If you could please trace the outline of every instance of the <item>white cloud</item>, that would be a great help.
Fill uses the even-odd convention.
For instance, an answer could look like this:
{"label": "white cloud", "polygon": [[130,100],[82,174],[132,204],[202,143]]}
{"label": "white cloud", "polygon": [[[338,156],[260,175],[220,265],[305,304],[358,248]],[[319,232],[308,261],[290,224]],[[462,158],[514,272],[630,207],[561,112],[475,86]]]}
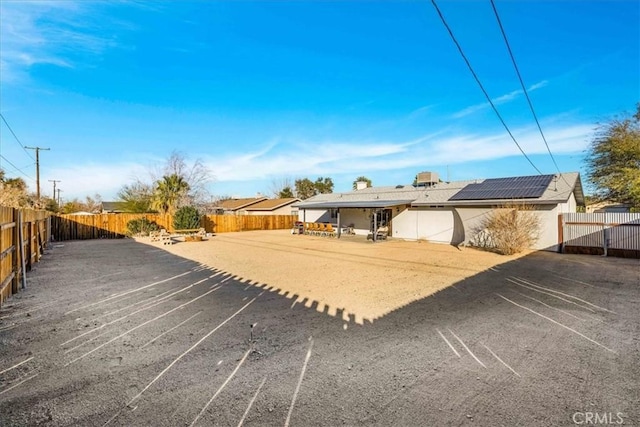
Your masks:
{"label": "white cloud", "polygon": [[[213,159],[208,162],[208,166],[214,171],[218,182],[262,180],[284,175],[293,176],[325,176],[341,173],[357,173],[363,171],[378,171],[391,170],[409,167],[421,167],[426,163],[434,165],[447,165],[478,161],[483,161],[521,155],[519,150],[507,134],[502,132],[497,134],[464,134],[446,137],[441,134],[427,135],[410,142],[313,142],[309,141],[304,144],[296,144],[288,151],[275,153],[270,151],[260,150],[254,153]],[[554,154],[561,154],[581,152],[586,148],[589,135],[592,131],[592,125],[579,125],[549,128],[544,132]],[[548,153],[536,127],[515,130],[514,135],[524,150],[529,155]]]}
{"label": "white cloud", "polygon": [[[467,116],[476,112],[490,107],[490,103],[486,102],[484,103],[476,104],[465,108],[453,114],[452,117],[458,119]],[[524,94],[521,89],[519,89],[497,97],[492,99],[493,105],[499,105],[504,104],[513,100]],[[530,86],[527,90],[529,93],[536,90],[544,87],[548,85],[548,80],[543,80]]]}
{"label": "white cloud", "polygon": [[[342,174],[357,175],[408,168],[422,168],[426,165],[435,166],[462,164],[472,165],[476,161],[487,161],[513,156],[521,156],[520,152],[505,132],[492,134],[467,133],[447,134],[440,132],[407,141],[327,141],[292,142],[279,138],[252,152],[209,157],[200,153],[190,153],[190,158],[201,158],[212,171],[216,178],[211,189],[215,194],[216,182],[222,184],[231,195],[239,192],[233,187],[246,188],[246,183],[255,182],[254,192],[263,189],[268,182],[281,176],[300,177],[335,176]],[[132,183],[137,177],[147,181],[149,174],[149,165],[135,162],[113,163],[62,166],[48,170],[42,174],[62,181],[58,186],[63,190],[62,199],[82,198],[99,193],[106,200],[113,200],[123,185]],[[591,124],[581,124],[547,127],[543,124],[552,152],[556,155],[583,152],[593,131]],[[548,155],[536,127],[514,129],[514,135],[528,155]],[[43,186],[42,193],[48,195],[51,190]]]}
{"label": "white cloud", "polygon": [[[62,190],[61,195],[62,200],[70,200],[74,198],[83,199],[85,196],[99,194],[107,201],[113,200],[123,185],[133,183],[137,177],[145,180],[148,175],[148,167],[140,164],[132,163],[110,164],[89,164],[52,168],[46,171],[42,176],[51,176],[60,181],[57,185]],[[41,184],[41,191],[43,195],[49,196],[53,190]]]}
{"label": "white cloud", "polygon": [[[0,80],[4,83],[23,80],[32,65],[47,64],[62,67],[75,67],[78,55],[100,55],[107,49],[116,46],[115,39],[96,34],[107,24],[101,21],[93,2],[53,1],[30,1],[28,2],[0,2],[0,49],[2,56],[0,63]],[[123,26],[123,24],[110,20],[109,25]]]}

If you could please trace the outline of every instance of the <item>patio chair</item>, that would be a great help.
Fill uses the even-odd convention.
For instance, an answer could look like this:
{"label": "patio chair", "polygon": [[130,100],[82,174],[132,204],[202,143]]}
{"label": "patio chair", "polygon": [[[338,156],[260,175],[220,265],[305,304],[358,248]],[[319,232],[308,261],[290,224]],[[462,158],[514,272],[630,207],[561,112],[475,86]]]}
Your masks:
{"label": "patio chair", "polygon": [[382,226],[384,227],[379,227],[376,233],[376,240],[386,240],[388,236],[388,230],[389,232],[388,226]]}
{"label": "patio chair", "polygon": [[332,224],[326,224],[325,227],[325,235],[329,237],[335,237],[336,235],[336,231],[333,227]]}

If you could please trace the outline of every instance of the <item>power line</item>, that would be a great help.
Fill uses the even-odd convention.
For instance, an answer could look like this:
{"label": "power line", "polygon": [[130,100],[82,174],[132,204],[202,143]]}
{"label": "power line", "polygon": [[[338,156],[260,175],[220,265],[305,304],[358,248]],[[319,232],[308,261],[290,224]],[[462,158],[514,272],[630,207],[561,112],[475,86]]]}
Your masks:
{"label": "power line", "polygon": [[[15,171],[20,173],[22,174],[31,180],[34,181],[34,179],[30,176],[26,174],[23,170],[24,168],[23,169],[21,169],[14,165],[14,164],[1,154],[0,153],[0,158],[13,167]],[[25,166],[25,168],[32,166],[33,165],[27,165],[29,166]]]}
{"label": "power line", "polygon": [[470,71],[474,78],[496,115],[515,144],[523,155],[537,172],[542,175],[542,172],[538,169],[519,144],[510,130],[491,99],[478,77],[453,33],[436,3],[436,0],[431,0],[432,3],[442,22]]}
{"label": "power line", "polygon": [[15,139],[21,147],[26,154],[33,160],[35,161],[35,160],[27,150],[26,148],[21,142],[7,121],[4,116],[0,112],[0,117],[7,127]]}
{"label": "power line", "polygon": [[50,148],[34,147],[25,147],[23,148],[28,149],[35,150],[36,156],[36,178],[37,198],[39,204],[40,198],[40,173],[39,152],[42,150],[50,150]]}
{"label": "power line", "polygon": [[567,185],[569,184],[564,177],[550,149],[549,145],[543,132],[536,113],[533,106],[526,87],[518,67],[505,31],[495,5],[494,0],[490,0],[492,7],[505,43],[513,65],[530,109],[542,138],[554,165],[555,165],[556,169]]}

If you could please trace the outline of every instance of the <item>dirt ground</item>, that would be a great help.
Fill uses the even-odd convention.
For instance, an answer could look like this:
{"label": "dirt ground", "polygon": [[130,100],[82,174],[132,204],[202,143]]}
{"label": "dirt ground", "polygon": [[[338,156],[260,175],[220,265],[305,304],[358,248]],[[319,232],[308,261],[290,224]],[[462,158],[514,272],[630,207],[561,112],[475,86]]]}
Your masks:
{"label": "dirt ground", "polygon": [[[219,234],[203,242],[164,246],[169,252],[230,273],[267,284],[269,289],[308,307],[315,306],[318,311],[325,311],[333,317],[339,310],[344,320],[354,320],[359,324],[370,322],[413,301],[419,300],[476,274],[517,258],[503,256],[483,251],[459,249],[452,246],[394,240],[373,243],[362,236],[337,239],[302,235],[292,235],[287,231],[276,231],[267,234],[258,232]],[[148,239],[139,239],[145,244]]]}
{"label": "dirt ground", "polygon": [[640,262],[635,260],[534,252],[517,258],[449,246],[400,241],[372,242],[293,235],[279,231],[219,234],[206,241],[165,246],[143,239],[76,241],[53,244],[29,276],[27,289],[11,299],[0,311],[0,426],[171,426],[210,425],[231,426],[394,425],[565,426],[592,424],[640,425]]}

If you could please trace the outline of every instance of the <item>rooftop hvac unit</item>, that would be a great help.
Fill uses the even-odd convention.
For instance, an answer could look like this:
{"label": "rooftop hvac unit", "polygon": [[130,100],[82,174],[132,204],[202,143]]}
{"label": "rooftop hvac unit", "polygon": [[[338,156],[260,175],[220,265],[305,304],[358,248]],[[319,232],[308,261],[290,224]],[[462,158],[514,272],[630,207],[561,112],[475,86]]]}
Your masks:
{"label": "rooftop hvac unit", "polygon": [[438,174],[435,172],[420,172],[417,176],[416,184],[419,186],[431,186],[439,182]]}

